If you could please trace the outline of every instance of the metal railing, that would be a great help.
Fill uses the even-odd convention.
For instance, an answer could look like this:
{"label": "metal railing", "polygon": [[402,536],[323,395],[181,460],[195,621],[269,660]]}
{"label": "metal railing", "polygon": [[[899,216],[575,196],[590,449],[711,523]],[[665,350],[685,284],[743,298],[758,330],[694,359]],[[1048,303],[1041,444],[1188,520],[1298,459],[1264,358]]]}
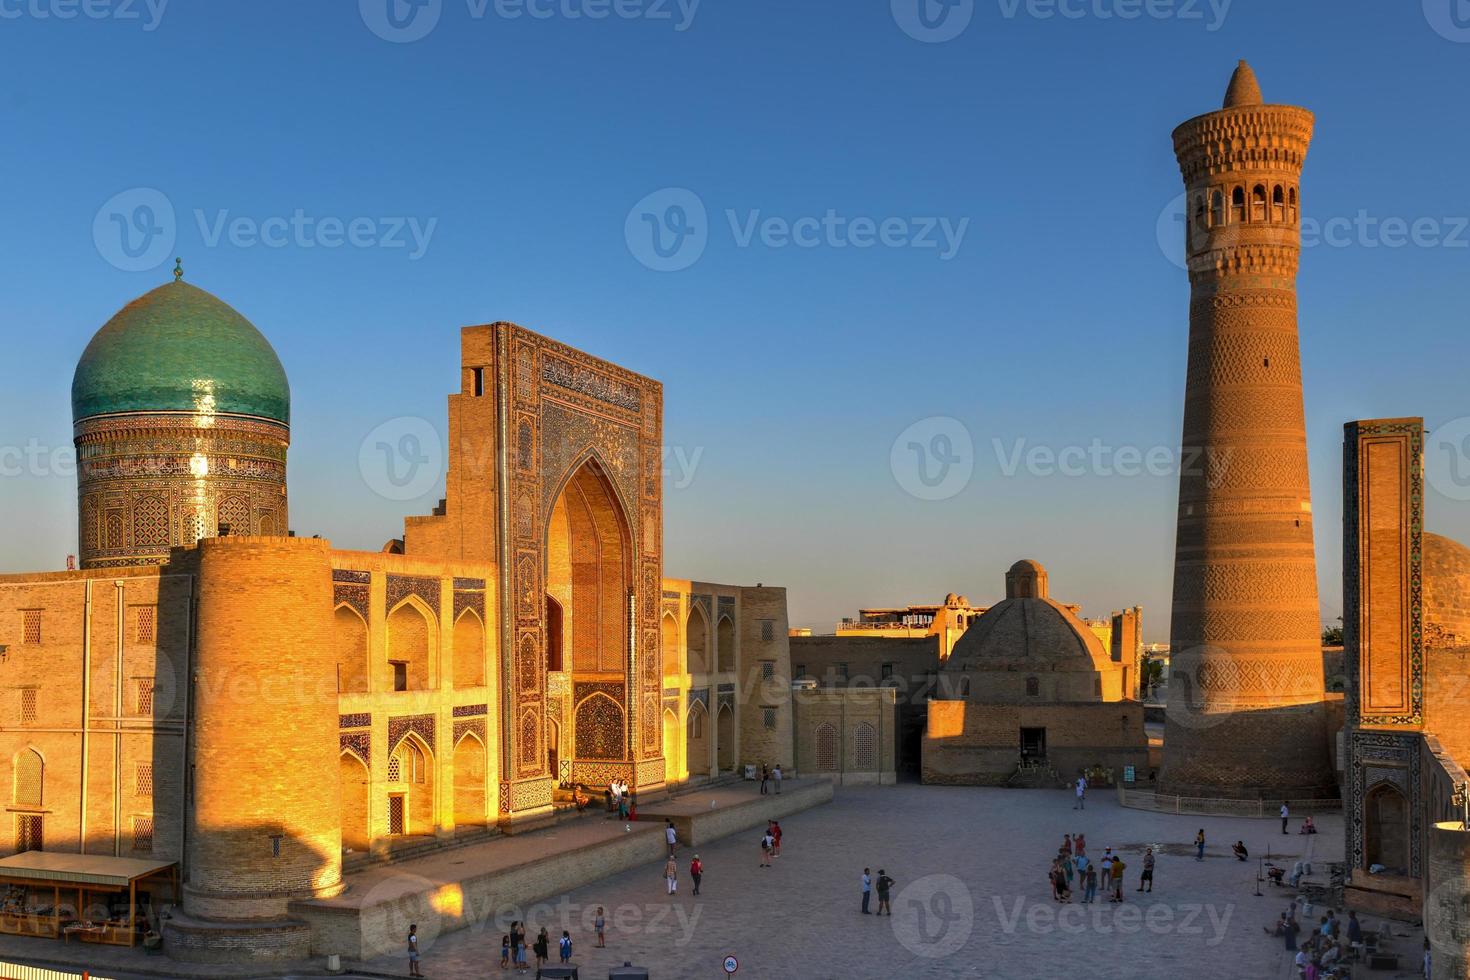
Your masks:
{"label": "metal railing", "polygon": [[62,971],[7,962],[0,960],[0,977],[4,980],[78,980],[83,977],[87,977],[91,980],[107,980],[91,973]]}
{"label": "metal railing", "polygon": [[[1259,799],[1251,800],[1183,797],[1127,788],[1121,784],[1117,788],[1120,806],[1165,813],[1256,818],[1278,818],[1281,799]],[[1293,817],[1310,814],[1340,812],[1343,802],[1339,799],[1299,800],[1289,799],[1284,801]]]}

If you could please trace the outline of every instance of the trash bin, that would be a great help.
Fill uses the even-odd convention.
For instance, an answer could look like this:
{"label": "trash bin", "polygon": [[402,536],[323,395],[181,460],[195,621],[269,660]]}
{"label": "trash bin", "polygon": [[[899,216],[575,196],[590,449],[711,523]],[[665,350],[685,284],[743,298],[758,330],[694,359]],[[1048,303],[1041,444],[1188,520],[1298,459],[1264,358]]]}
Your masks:
{"label": "trash bin", "polygon": [[539,967],[536,975],[538,980],[575,980],[579,980],[578,968],[574,966],[547,966]]}
{"label": "trash bin", "polygon": [[626,960],[622,967],[611,969],[608,975],[608,980],[649,980],[650,975],[647,969],[633,966]]}

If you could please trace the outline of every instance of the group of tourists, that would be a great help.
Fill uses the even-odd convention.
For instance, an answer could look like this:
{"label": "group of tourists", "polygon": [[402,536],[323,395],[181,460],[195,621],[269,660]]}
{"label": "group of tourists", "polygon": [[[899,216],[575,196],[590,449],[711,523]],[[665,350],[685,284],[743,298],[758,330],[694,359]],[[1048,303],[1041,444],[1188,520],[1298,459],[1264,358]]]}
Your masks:
{"label": "group of tourists", "polygon": [[871,874],[870,868],[864,867],[861,878],[862,894],[861,914],[873,914],[870,910],[870,900],[873,889],[876,883],[878,898],[878,909],[876,914],[891,916],[890,899],[894,880],[889,876],[884,869],[880,868],[875,882]]}
{"label": "group of tourists", "polygon": [[[511,924],[510,933],[502,938],[500,969],[509,969],[513,964],[520,973],[529,970],[526,953],[526,934],[524,925],[518,921]],[[551,939],[546,928],[542,927],[530,948],[535,957],[538,974],[541,969],[549,960]],[[569,932],[564,929],[558,942],[560,962],[565,965],[570,962],[573,944]],[[599,908],[599,918],[603,911]]]}
{"label": "group of tourists", "polygon": [[760,773],[760,794],[768,795],[770,783],[774,783],[775,793],[780,795],[784,776],[779,763],[773,769],[762,763]]}
{"label": "group of tourists", "polygon": [[[1124,902],[1123,891],[1127,863],[1108,846],[1095,862],[1087,855],[1085,834],[1079,833],[1075,835],[1066,834],[1048,873],[1053,900],[1062,903],[1070,903],[1074,889],[1081,892],[1080,902],[1084,904],[1097,903],[1099,892],[1107,896],[1110,903]],[[1143,856],[1138,892],[1151,892],[1155,863],[1153,847],[1147,847]]]}
{"label": "group of tourists", "polygon": [[618,819],[627,821],[637,819],[636,812],[636,794],[631,792],[627,783],[619,780],[614,780],[609,785],[604,794],[607,808],[610,813],[616,813]]}
{"label": "group of tourists", "polygon": [[1262,927],[1268,936],[1282,938],[1286,952],[1294,953],[1294,961],[1303,980],[1326,980],[1347,975],[1345,964],[1353,955],[1354,948],[1361,948],[1364,940],[1362,928],[1354,911],[1349,911],[1345,924],[1337,915],[1336,910],[1330,909],[1315,925],[1308,923],[1309,934],[1299,941],[1304,926],[1297,920],[1298,904],[1294,900],[1271,927]]}

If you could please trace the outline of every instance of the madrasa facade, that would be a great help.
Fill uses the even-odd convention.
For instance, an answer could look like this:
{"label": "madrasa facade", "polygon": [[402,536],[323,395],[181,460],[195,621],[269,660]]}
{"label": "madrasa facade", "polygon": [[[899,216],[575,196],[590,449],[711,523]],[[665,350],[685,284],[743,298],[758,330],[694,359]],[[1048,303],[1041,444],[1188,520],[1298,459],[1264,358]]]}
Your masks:
{"label": "madrasa facade", "polygon": [[[176,278],[127,304],[92,337],[76,368],[72,389],[79,509],[78,570],[0,576],[0,785],[8,798],[0,854],[40,851],[178,862],[183,902],[164,932],[170,955],[186,959],[304,957],[312,939],[288,919],[291,902],[334,897],[363,862],[547,824],[578,783],[594,791],[620,780],[645,799],[761,763],[796,768],[785,590],[663,578],[661,384],[507,322],[463,329],[458,392],[449,396],[446,497],[379,551],[348,551],[291,532],[286,465],[292,422],[287,375],[266,337],[227,303],[189,283]],[[837,752],[825,768],[892,765],[892,759]],[[825,738],[843,712],[814,712]]]}

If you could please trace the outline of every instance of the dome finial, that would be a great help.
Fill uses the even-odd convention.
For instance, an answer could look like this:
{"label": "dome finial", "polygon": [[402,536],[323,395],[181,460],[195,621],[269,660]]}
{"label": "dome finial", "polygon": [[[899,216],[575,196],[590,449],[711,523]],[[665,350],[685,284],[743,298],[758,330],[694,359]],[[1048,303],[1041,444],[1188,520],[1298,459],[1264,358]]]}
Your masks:
{"label": "dome finial", "polygon": [[175,282],[181,281],[183,277],[182,262],[181,257],[176,257],[176,264],[173,273]]}
{"label": "dome finial", "polygon": [[1241,59],[1230,80],[1222,107],[1227,108],[1242,106],[1262,105],[1263,101],[1261,90],[1253,71],[1245,60]]}

